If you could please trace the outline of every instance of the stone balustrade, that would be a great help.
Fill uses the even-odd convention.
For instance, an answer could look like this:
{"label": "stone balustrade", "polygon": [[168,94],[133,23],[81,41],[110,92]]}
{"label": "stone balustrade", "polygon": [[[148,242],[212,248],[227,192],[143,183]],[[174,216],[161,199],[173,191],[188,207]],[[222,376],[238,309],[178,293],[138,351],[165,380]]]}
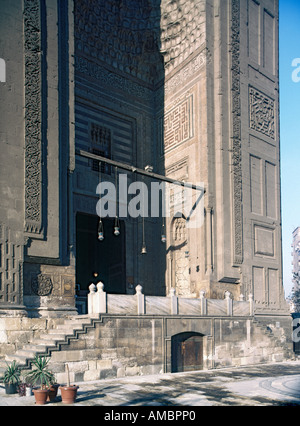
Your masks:
{"label": "stone balustrade", "polygon": [[147,296],[142,293],[142,286],[136,286],[136,295],[127,295],[107,294],[104,290],[104,284],[100,281],[97,285],[91,284],[89,287],[88,302],[88,314],[92,315],[97,314],[116,314],[139,315],[176,315],[215,316],[233,316],[242,317],[253,316],[254,312],[254,304],[253,295],[249,295],[248,301],[245,301],[242,294],[239,301],[234,301],[230,292],[225,292],[223,300],[206,299],[204,290],[200,292],[199,298],[186,298],[176,296],[174,287],[171,289],[168,297],[151,296]]}

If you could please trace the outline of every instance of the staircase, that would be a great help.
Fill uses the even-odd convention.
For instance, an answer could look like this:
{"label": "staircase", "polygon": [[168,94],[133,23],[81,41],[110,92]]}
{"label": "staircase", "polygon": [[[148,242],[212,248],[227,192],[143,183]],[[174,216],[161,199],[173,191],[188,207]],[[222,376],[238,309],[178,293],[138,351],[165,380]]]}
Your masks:
{"label": "staircase", "polygon": [[[39,339],[35,339],[31,344],[26,344],[14,354],[6,356],[5,361],[9,363],[15,360],[19,365],[20,369],[30,369],[33,361],[36,355],[49,357],[53,351],[60,351],[60,346],[64,344],[65,345],[69,343],[70,339],[77,339],[79,335],[86,332],[87,327],[92,326],[92,319],[88,316],[75,316],[66,320],[65,320],[63,324],[59,324],[56,329],[50,329],[39,337]],[[0,370],[0,378],[1,376],[1,369],[3,370],[3,362]]]}
{"label": "staircase", "polygon": [[[6,366],[5,361],[9,363],[16,360],[22,370],[27,370],[31,368],[32,362],[36,355],[44,356],[48,357],[52,356],[53,365],[61,372],[61,364],[64,364],[63,356],[67,351],[74,350],[74,345],[81,349],[76,352],[83,352],[81,345],[81,340],[87,338],[87,335],[97,343],[97,348],[102,351],[100,356],[99,352],[95,356],[96,363],[103,362],[102,368],[110,368],[103,366],[111,358],[115,363],[127,366],[131,371],[132,375],[140,374],[138,369],[128,364],[128,356],[135,357],[132,353],[129,355],[124,354],[130,352],[126,346],[126,339],[121,344],[116,346],[116,342],[113,337],[119,336],[118,329],[104,326],[102,317],[93,318],[87,315],[80,315],[65,320],[54,329],[45,330],[37,339],[17,350],[15,354],[7,356],[4,361],[0,361],[0,378]],[[261,343],[261,347],[265,354],[260,362],[277,362],[296,359],[289,342],[284,341],[278,336],[268,327],[257,319],[253,318],[251,322],[252,326],[253,339]],[[82,361],[87,363],[89,358],[82,354]],[[243,356],[250,356],[255,349],[255,345],[251,351]],[[233,357],[229,348],[228,357]],[[86,380],[96,380],[95,378],[83,379]]]}

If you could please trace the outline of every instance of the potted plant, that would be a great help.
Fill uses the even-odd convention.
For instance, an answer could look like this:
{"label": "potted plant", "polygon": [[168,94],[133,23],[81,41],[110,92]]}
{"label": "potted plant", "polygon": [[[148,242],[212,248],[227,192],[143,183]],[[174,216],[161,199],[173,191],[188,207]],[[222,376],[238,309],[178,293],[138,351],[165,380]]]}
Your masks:
{"label": "potted plant", "polygon": [[46,357],[36,356],[33,362],[34,367],[26,376],[27,381],[28,381],[34,385],[37,383],[40,384],[40,388],[32,389],[36,400],[36,405],[42,405],[46,404],[49,393],[49,387],[53,384],[55,380],[54,375],[51,371],[48,370],[48,365],[50,358],[47,359]]}
{"label": "potted plant", "polygon": [[20,397],[31,396],[33,395],[32,389],[32,385],[28,383],[22,382],[21,382],[18,387],[18,392]]}
{"label": "potted plant", "polygon": [[20,381],[20,372],[19,367],[16,361],[14,360],[10,366],[7,362],[7,368],[4,374],[4,376],[5,390],[6,394],[15,394],[17,393],[17,389]]}
{"label": "potted plant", "polygon": [[21,372],[20,382],[18,388],[18,392],[20,397],[31,396],[33,395],[32,386],[32,385],[26,378],[27,373],[23,372]]}
{"label": "potted plant", "polygon": [[59,387],[60,387],[60,385],[56,383],[52,383],[49,388],[48,396],[47,401],[50,402],[54,402],[56,399]]}
{"label": "potted plant", "polygon": [[66,365],[67,379],[67,384],[66,386],[62,386],[60,387],[62,399],[62,402],[65,404],[71,404],[75,403],[77,395],[77,391],[79,387],[75,385],[70,385],[70,380],[69,367],[70,366]]}

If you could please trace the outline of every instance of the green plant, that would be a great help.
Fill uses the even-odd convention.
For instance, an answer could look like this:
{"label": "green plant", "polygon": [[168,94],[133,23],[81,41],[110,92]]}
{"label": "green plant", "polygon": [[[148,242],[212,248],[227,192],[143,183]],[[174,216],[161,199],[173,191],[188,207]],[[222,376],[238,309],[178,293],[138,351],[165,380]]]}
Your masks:
{"label": "green plant", "polygon": [[4,374],[4,383],[18,385],[20,381],[20,373],[19,367],[16,361],[14,360],[10,366],[7,362],[7,368]]}
{"label": "green plant", "polygon": [[26,380],[34,385],[39,382],[40,385],[42,389],[44,388],[49,387],[55,382],[55,378],[53,373],[52,372],[48,370],[48,364],[50,360],[50,358],[36,356],[34,361],[32,363],[34,367],[26,376]]}

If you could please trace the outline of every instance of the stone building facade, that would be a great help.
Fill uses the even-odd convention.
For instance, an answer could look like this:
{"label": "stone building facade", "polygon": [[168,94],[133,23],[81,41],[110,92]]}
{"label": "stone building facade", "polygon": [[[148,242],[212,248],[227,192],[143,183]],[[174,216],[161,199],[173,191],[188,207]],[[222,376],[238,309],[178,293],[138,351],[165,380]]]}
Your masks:
{"label": "stone building facade", "polygon": [[[255,313],[265,318],[288,318],[282,282],[278,56],[278,0],[272,0],[78,0],[13,0],[1,3],[0,26],[1,30],[0,55],[6,61],[6,83],[0,83],[1,110],[0,125],[1,158],[0,249],[0,315],[55,318],[86,312],[85,299],[89,284],[100,277],[108,293],[132,294],[139,283],[148,296],[166,296],[174,287],[178,296],[197,298],[202,290],[210,299],[223,299],[227,290],[234,300],[254,294]],[[162,218],[120,218],[121,236],[112,236],[113,220],[103,219],[106,238],[102,244],[97,239],[97,185],[100,178],[115,183],[121,170],[77,155],[79,149],[143,169],[149,164],[156,173],[178,180],[203,184],[206,192],[203,198],[203,226],[190,230],[186,215],[177,215],[176,202],[171,205],[171,217],[166,218],[166,245],[161,242]],[[147,245],[147,255],[141,254],[143,236]],[[134,182],[134,175],[128,173],[128,182]]]}
{"label": "stone building facade", "polygon": [[[278,99],[278,3],[272,0],[258,1],[122,1],[119,8],[114,1],[88,1],[80,0],[65,2],[15,0],[3,6],[1,52],[7,62],[7,82],[1,85],[2,113],[1,118],[1,180],[2,184],[1,205],[1,306],[32,311],[74,309],[75,284],[86,290],[96,272],[104,282],[108,291],[127,293],[138,284],[142,284],[146,293],[164,295],[175,285],[179,293],[196,297],[202,289],[212,298],[222,298],[227,289],[235,296],[254,294],[258,310],[271,312],[281,310],[284,304],[281,265],[280,192]],[[103,264],[103,250],[93,238],[97,235],[91,223],[96,220],[97,187],[100,165],[74,155],[77,148],[143,168],[150,163],[155,171],[175,179],[202,183],[207,190],[204,198],[205,218],[204,225],[192,233],[186,225],[186,217],[167,217],[167,248],[159,243],[161,223],[153,218],[145,218],[145,230],[149,256],[140,256],[141,218],[124,220],[124,234],[118,241],[106,239],[110,252]],[[102,178],[115,182],[115,169],[102,166]]]}

